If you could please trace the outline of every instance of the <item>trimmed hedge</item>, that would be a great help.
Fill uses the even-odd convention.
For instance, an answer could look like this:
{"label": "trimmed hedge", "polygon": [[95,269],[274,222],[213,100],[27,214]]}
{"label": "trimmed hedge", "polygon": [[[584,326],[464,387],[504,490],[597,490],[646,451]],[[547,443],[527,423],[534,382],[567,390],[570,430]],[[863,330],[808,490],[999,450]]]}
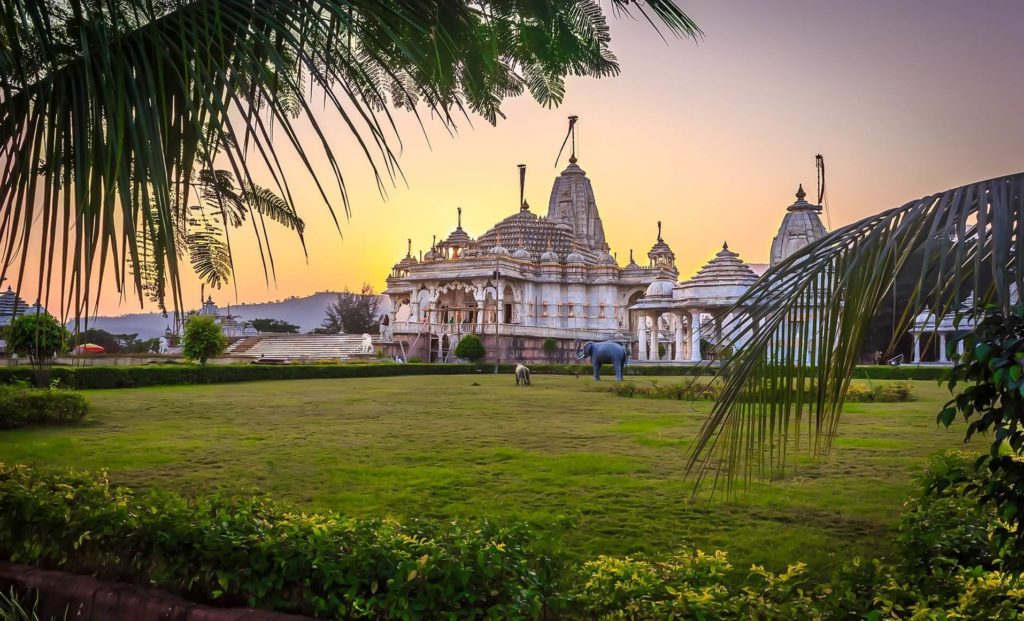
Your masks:
{"label": "trimmed hedge", "polygon": [[86,401],[81,395],[67,390],[33,388],[22,385],[0,385],[0,430],[18,427],[28,424],[39,424],[66,423],[79,421],[86,415],[88,408]]}
{"label": "trimmed hedge", "polygon": [[230,606],[244,605],[339,619],[524,619],[539,616],[545,596],[541,586],[552,574],[545,556],[529,552],[524,544],[532,538],[524,527],[503,528],[487,522],[459,523],[429,523],[347,519],[332,513],[303,514],[265,497],[202,496],[195,499],[154,491],[137,495],[128,489],[111,486],[104,474],[72,473],[52,475],[0,464],[0,556],[13,562],[80,572],[170,590],[194,600]]}
{"label": "trimmed hedge", "polygon": [[954,454],[933,458],[921,482],[926,490],[940,481],[957,480],[938,495],[908,500],[891,559],[846,562],[828,582],[816,582],[799,561],[777,574],[754,564],[744,582],[738,583],[726,553],[684,549],[670,555],[609,557],[574,562],[560,552],[547,556],[531,543],[534,535],[526,525],[503,527],[487,522],[434,522],[347,519],[332,513],[301,514],[265,497],[201,496],[193,499],[155,491],[138,494],[111,485],[104,474],[44,474],[23,466],[0,466],[0,557],[17,563],[56,568],[164,588],[194,600],[232,606],[241,604],[336,619],[562,619],[566,621],[678,619],[756,619],[766,621],[869,619],[1021,619],[1024,614],[1024,578],[1004,572],[990,542],[996,515],[964,492],[972,458]]}
{"label": "trimmed hedge", "polygon": [[[94,389],[297,379],[327,379],[425,375],[473,374],[490,372],[490,368],[479,369],[471,364],[366,363],[355,364],[258,365],[254,364],[201,365],[179,364],[158,364],[131,366],[85,366],[79,367],[55,366],[50,369],[51,377],[65,386],[78,389]],[[949,370],[941,367],[903,367],[869,366],[857,368],[854,377],[862,379],[895,379],[940,380]],[[627,366],[626,376],[676,376],[713,375],[715,368],[685,366]],[[531,373],[591,376],[591,365],[557,364],[531,364]],[[0,368],[0,384],[34,380],[32,368]],[[515,364],[500,365],[500,373],[514,374]],[[613,377],[613,368],[607,364],[602,369],[602,376]]]}

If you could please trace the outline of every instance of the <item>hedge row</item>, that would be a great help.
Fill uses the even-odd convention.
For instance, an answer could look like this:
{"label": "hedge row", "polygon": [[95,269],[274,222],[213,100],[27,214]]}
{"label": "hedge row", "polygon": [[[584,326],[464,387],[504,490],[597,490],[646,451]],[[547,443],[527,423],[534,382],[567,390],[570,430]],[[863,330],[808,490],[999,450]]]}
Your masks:
{"label": "hedge row", "polygon": [[[370,363],[362,364],[275,365],[236,364],[203,366],[182,364],[161,364],[130,366],[90,366],[74,367],[56,366],[49,370],[50,377],[65,386],[80,389],[114,388],[297,379],[328,379],[423,375],[439,375],[489,373],[494,368],[486,363],[481,367],[465,364],[416,364]],[[855,378],[866,379],[940,380],[948,370],[940,367],[908,367],[866,366],[857,368]],[[688,366],[629,366],[626,375],[643,376],[685,376],[714,374],[714,369]],[[588,377],[592,371],[590,365],[552,364],[534,364],[529,366],[533,374],[578,374]],[[0,384],[34,380],[34,373],[31,368],[0,368]],[[500,365],[500,373],[514,373],[515,364]],[[604,377],[614,377],[612,368],[606,365],[601,372]]]}
{"label": "hedge row", "polygon": [[[142,494],[111,486],[104,475],[44,473],[0,464],[0,557],[14,562],[73,571],[163,588],[195,600],[230,606],[241,604],[336,619],[560,619],[564,620],[755,619],[766,621],[869,619],[1020,619],[1024,613],[1024,580],[1001,571],[1007,559],[996,559],[990,536],[996,515],[963,493],[965,482],[954,483],[944,495],[907,501],[890,561],[853,561],[842,566],[827,583],[814,582],[803,563],[795,562],[779,575],[755,565],[740,585],[724,551],[685,550],[657,557],[600,557],[577,564],[558,553],[547,556],[535,547],[528,526],[501,527],[489,522],[437,523],[345,519],[335,514],[303,514],[266,498],[202,496],[193,499],[152,491]],[[968,472],[970,460],[948,455],[933,461],[925,487],[951,472]]]}
{"label": "hedge row", "polygon": [[7,429],[30,424],[56,424],[80,421],[86,414],[88,409],[86,401],[80,394],[65,390],[32,388],[20,384],[16,385],[0,385],[0,429]]}

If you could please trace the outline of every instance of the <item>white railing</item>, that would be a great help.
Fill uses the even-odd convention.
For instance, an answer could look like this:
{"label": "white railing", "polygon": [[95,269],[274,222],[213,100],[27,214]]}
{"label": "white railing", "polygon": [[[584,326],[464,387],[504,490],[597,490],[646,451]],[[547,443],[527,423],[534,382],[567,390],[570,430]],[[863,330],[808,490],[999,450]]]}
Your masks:
{"label": "white railing", "polygon": [[[544,326],[530,326],[513,323],[502,323],[497,325],[497,335],[502,336],[523,336],[543,338],[550,338],[588,340],[601,340],[613,336],[617,331],[612,329],[559,328]],[[473,333],[480,335],[495,335],[495,324],[487,323],[480,325],[473,323],[437,323],[403,322],[397,321],[393,323],[393,334],[407,336],[421,333],[426,333],[442,335],[457,335]]]}

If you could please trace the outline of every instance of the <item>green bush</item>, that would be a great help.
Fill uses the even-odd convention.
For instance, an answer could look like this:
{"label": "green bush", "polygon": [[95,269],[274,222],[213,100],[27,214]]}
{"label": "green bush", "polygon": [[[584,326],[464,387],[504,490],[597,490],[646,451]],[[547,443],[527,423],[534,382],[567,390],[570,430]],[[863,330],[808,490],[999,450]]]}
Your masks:
{"label": "green bush", "polygon": [[543,341],[542,348],[545,354],[550,357],[554,355],[558,351],[559,347],[558,342],[554,338],[548,337]]}
{"label": "green bush", "polygon": [[57,354],[65,350],[70,336],[66,329],[51,315],[44,313],[31,313],[18,316],[13,319],[5,331],[8,350],[12,351],[18,355],[29,357],[32,364],[39,365],[49,364]]}
{"label": "green bush", "polygon": [[621,397],[637,397],[659,399],[688,400],[715,400],[720,394],[723,386],[720,382],[712,380],[692,380],[681,383],[664,384],[654,381],[648,384],[642,384],[634,382],[620,382],[607,389]]}
{"label": "green bush", "polygon": [[187,359],[198,362],[203,366],[210,359],[223,353],[227,347],[227,339],[221,327],[212,316],[195,316],[190,318],[186,324],[182,339],[182,352]]}
{"label": "green bush", "polygon": [[343,619],[519,619],[539,616],[543,598],[541,579],[551,574],[544,558],[527,550],[530,533],[525,527],[503,528],[484,521],[470,524],[409,522],[403,526],[388,520],[352,520],[333,514],[302,514],[263,497],[250,498],[211,496],[189,499],[173,494],[152,492],[142,495],[110,485],[105,475],[81,473],[58,476],[37,473],[24,466],[0,466],[0,556],[15,562],[96,574],[101,577],[154,585],[203,601],[232,605],[245,605]]}
{"label": "green bush", "polygon": [[455,349],[455,357],[475,363],[483,359],[486,353],[481,340],[474,334],[467,334],[460,339]]}
{"label": "green bush", "polygon": [[912,384],[906,380],[900,380],[895,382],[880,384],[861,384],[851,383],[846,396],[846,401],[851,402],[904,402],[912,399]]}
{"label": "green bush", "polygon": [[0,429],[7,429],[30,424],[55,424],[75,422],[80,420],[86,415],[88,408],[86,401],[81,395],[68,390],[32,388],[22,384],[0,386]]}

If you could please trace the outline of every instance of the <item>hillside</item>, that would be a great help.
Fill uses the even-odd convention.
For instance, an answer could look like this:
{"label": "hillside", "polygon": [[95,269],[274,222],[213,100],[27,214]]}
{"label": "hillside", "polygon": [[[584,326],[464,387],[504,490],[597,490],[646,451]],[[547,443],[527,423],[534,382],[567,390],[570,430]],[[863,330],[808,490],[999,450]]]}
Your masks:
{"label": "hillside", "polygon": [[[307,332],[319,326],[325,317],[325,307],[336,299],[337,292],[321,292],[305,297],[293,297],[274,302],[242,304],[229,306],[231,314],[239,316],[243,320],[250,320],[260,318],[270,318],[282,320],[298,325],[302,332]],[[97,317],[90,320],[89,326],[117,334],[126,334],[137,333],[142,339],[162,336],[171,322],[170,318],[156,312],[129,314],[119,316]],[[219,310],[223,313],[228,311],[227,306],[221,306]]]}

